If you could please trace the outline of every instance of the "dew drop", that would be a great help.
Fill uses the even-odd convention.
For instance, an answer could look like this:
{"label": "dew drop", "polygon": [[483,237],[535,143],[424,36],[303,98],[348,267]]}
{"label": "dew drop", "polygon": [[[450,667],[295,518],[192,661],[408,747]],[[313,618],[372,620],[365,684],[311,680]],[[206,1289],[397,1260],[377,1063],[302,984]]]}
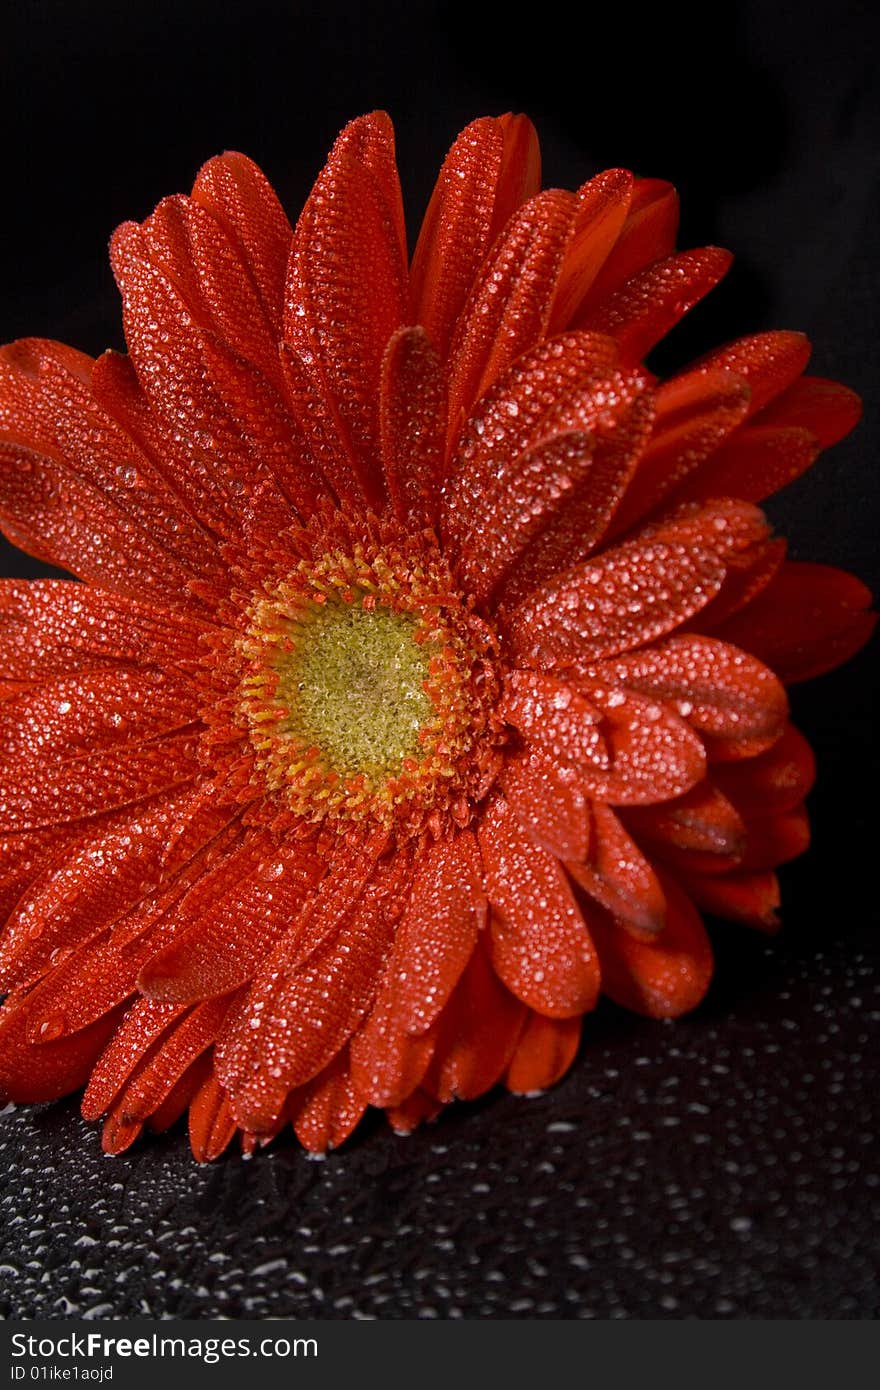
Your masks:
{"label": "dew drop", "polygon": [[66,1020],[64,1014],[55,1014],[49,1016],[40,1023],[38,1032],[40,1041],[45,1042],[52,1041],[58,1038],[65,1032]]}

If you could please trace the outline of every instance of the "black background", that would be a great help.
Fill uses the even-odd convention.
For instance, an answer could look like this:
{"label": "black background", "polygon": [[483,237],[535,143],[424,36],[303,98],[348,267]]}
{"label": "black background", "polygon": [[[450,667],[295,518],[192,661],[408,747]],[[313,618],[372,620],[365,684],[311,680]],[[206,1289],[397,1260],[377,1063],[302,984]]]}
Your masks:
{"label": "black background", "polygon": [[[144,1143],[122,1159],[105,1162],[73,1103],[5,1116],[0,1153],[8,1234],[0,1267],[1,1306],[13,1317],[148,1313],[173,1316],[864,1317],[877,1313],[877,1155],[870,1145],[877,1037],[875,743],[876,661],[872,651],[794,695],[795,714],[820,756],[812,852],[784,872],[785,930],[771,945],[730,927],[718,927],[719,978],[702,1010],[673,1027],[637,1021],[605,1006],[590,1024],[577,1068],[555,1091],[531,1103],[494,1095],[403,1141],[373,1123],[323,1165],[310,1162],[288,1141],[245,1166],[234,1155],[203,1171],[190,1164],[182,1134]],[[665,370],[735,334],[771,327],[802,328],[816,343],[812,371],[846,380],[866,398],[866,422],[770,507],[795,556],[845,565],[877,587],[878,323],[878,26],[874,4],[766,1],[634,8],[537,0],[528,8],[468,3],[171,0],[28,0],[4,11],[1,336],[52,335],[93,353],[121,343],[118,303],[104,253],[110,230],[124,218],[145,216],[164,193],[187,189],[200,162],[222,148],[242,148],[264,166],[293,217],[337,130],[349,117],[378,105],[392,112],[413,229],[442,156],[458,129],[475,115],[525,109],[540,126],[547,183],[572,187],[602,167],[622,165],[676,182],[683,197],[682,245],[722,243],[738,255],[729,279],[671,337],[654,364]],[[7,546],[0,557],[7,575],[47,572]]]}

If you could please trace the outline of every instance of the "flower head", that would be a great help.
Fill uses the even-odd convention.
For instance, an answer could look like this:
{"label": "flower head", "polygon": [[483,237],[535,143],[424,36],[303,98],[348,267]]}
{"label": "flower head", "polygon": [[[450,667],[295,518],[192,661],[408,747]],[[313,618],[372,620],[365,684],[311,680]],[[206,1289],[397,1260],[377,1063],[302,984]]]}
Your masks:
{"label": "flower head", "polygon": [[855,425],[857,399],[839,384],[803,375],[810,349],[797,333],[766,333],[734,342],[666,381],[642,364],[653,346],[726,272],[723,250],[675,251],[676,197],[670,185],[613,169],[572,192],[541,189],[537,138],[524,117],[476,120],[453,144],[409,263],[390,121],[374,113],[343,130],[294,229],[259,169],[238,153],[209,161],[188,197],[167,198],[144,223],[123,225],[111,243],[129,353],[90,358],[52,341],[22,340],[0,354],[0,518],[10,539],[80,578],[0,584],[0,824],[5,931],[0,939],[0,1089],[9,1099],[46,1100],[85,1085],[84,1115],[105,1118],[104,1145],[112,1153],[188,1113],[194,1155],[216,1157],[239,1130],[248,1149],[290,1125],[314,1151],[342,1142],[369,1105],[384,1108],[399,1131],[500,1081],[518,1093],[548,1087],[568,1068],[600,991],[639,1013],[670,1018],[699,1004],[713,967],[701,910],[772,930],[779,896],[773,868],[805,848],[812,755],[788,720],[784,684],[833,667],[864,643],[873,623],[864,586],[836,569],[790,562],[757,505]]}

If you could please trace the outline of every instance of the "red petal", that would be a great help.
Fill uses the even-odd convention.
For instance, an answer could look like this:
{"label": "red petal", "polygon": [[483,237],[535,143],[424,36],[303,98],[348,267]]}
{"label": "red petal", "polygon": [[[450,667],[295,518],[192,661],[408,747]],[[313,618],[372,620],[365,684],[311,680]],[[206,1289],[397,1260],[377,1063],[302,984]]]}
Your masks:
{"label": "red petal", "polygon": [[652,439],[640,456],[634,478],[614,518],[612,534],[622,532],[655,507],[731,433],[745,416],[749,405],[749,389],[742,379],[723,371],[692,370],[657,386],[653,394],[655,412]]}
{"label": "red petal", "polygon": [[712,977],[713,959],[710,942],[700,917],[690,901],[670,879],[663,877],[663,887],[667,903],[666,924],[651,940],[638,939],[607,916],[598,913],[590,919],[590,929],[594,933],[601,964],[603,992],[621,1006],[653,1018],[673,1018],[696,1008],[703,998]]}
{"label": "red petal", "polygon": [[702,609],[721,588],[727,567],[745,566],[766,537],[767,527],[763,514],[748,504],[722,500],[699,509],[685,509],[641,533],[631,541],[549,580],[515,608],[507,621],[513,648],[519,658],[545,666],[584,663],[623,652],[665,634]]}
{"label": "red petal", "polygon": [[767,544],[769,525],[763,512],[749,502],[724,498],[702,504],[686,503],[665,514],[658,520],[645,525],[637,534],[633,541],[676,543],[698,547],[702,551],[717,554],[729,567],[746,570],[761,556]]}
{"label": "red petal", "polygon": [[371,1004],[393,940],[394,925],[392,908],[398,901],[408,867],[406,856],[398,853],[375,870],[373,878],[335,934],[292,970],[279,970],[271,956],[218,1050],[218,1075],[230,1092],[233,1110],[239,1123],[256,1134],[272,1127],[290,1090],[310,1081],[328,1065],[352,1035]]}
{"label": "red petal", "polygon": [[[200,783],[193,790],[193,811],[183,816],[169,839],[163,859],[164,877],[156,890],[150,893],[131,911],[122,916],[111,928],[110,944],[121,950],[142,939],[147,940],[153,953],[158,952],[169,939],[168,924],[193,885],[215,876],[220,866],[234,855],[243,838],[238,809],[213,803],[216,789],[211,783]],[[139,962],[144,965],[150,954],[149,949]]]}
{"label": "red petal", "polygon": [[[360,841],[351,833],[344,854],[337,854],[330,864],[325,876],[307,902],[294,931],[284,936],[274,954],[273,963],[283,972],[294,970],[309,960],[314,953],[332,940],[345,919],[353,910],[373,877],[378,863],[389,847],[387,830],[381,828],[372,832]],[[405,854],[400,865],[401,873],[407,860]]]}
{"label": "red petal", "polygon": [[136,671],[119,668],[77,673],[44,681],[0,702],[0,759],[29,766],[51,759],[65,760],[87,752],[92,754],[168,734],[199,721],[199,692],[159,670],[144,669]]}
{"label": "red petal", "polygon": [[547,420],[556,412],[561,401],[568,403],[576,391],[588,398],[590,388],[612,375],[618,352],[611,340],[588,334],[574,334],[545,343],[521,358],[480,402],[462,438],[449,480],[446,484],[442,510],[442,529],[446,548],[460,548],[462,538],[469,530],[474,503],[492,490],[498,473],[548,436]]}
{"label": "red petal", "polygon": [[585,796],[579,784],[580,778],[576,769],[558,767],[542,754],[520,754],[507,757],[502,775],[502,784],[506,798],[531,839],[559,859],[583,861],[589,852],[590,825]]}
{"label": "red petal", "polygon": [[574,196],[558,190],[548,190],[531,198],[510,221],[481,269],[461,317],[451,351],[449,369],[449,406],[450,438],[455,441],[474,404],[522,354],[536,345],[546,329],[552,297],[574,218]]}
{"label": "red petal", "polygon": [[555,763],[578,766],[583,772],[588,768],[608,769],[609,759],[601,729],[602,713],[580,692],[562,680],[527,671],[512,671],[506,679],[501,712],[508,723],[512,724],[533,744]]}
{"label": "red petal", "polygon": [[662,805],[626,808],[625,822],[639,840],[648,839],[653,854],[657,845],[661,846],[664,854],[669,850],[708,855],[728,861],[741,859],[745,847],[746,831],[743,821],[731,803],[708,781],[704,781],[679,798]]}
{"label": "red petal", "polygon": [[192,1152],[197,1162],[210,1161],[220,1156],[228,1146],[237,1131],[237,1127],[230,1111],[227,1094],[212,1073],[203,1083],[191,1104],[189,1118],[189,1133]]}
{"label": "red petal", "polygon": [[103,1153],[112,1156],[117,1156],[127,1150],[141,1134],[143,1126],[140,1121],[123,1122],[114,1114],[107,1118],[102,1129],[101,1144]]}
{"label": "red petal", "polygon": [[739,430],[717,450],[676,489],[676,501],[698,500],[730,495],[757,502],[774,493],[808,469],[821,449],[818,440],[808,430],[798,427],[765,426],[756,424]]}
{"label": "red petal", "polygon": [[564,665],[613,655],[654,639],[675,628],[706,604],[721,585],[724,570],[715,556],[690,553],[683,546],[641,545],[625,552],[611,551],[545,582],[515,608],[507,623],[513,652],[518,660],[543,666]]}
{"label": "red petal", "polygon": [[7,797],[0,815],[0,827],[4,830],[31,830],[39,826],[50,826],[131,805],[194,780],[200,770],[195,758],[196,740],[190,737],[164,738],[156,744],[142,744],[93,756],[84,755],[57,766],[46,765],[27,770],[0,769],[0,776]]}
{"label": "red petal", "polygon": [[404,1030],[419,1034],[428,1029],[444,1006],[473,951],[479,929],[486,923],[486,904],[479,855],[472,830],[464,830],[425,848],[418,855],[409,901],[398,927],[382,994]]}
{"label": "red petal", "polygon": [[[131,358],[108,349],[94,364],[91,383],[98,403],[137,444],[178,499],[179,509],[194,521],[214,543],[235,533],[236,527],[231,504],[231,476],[226,473],[226,456],[218,457],[216,447],[218,427],[224,448],[229,447],[234,460],[241,450],[241,440],[230,436],[228,419],[207,379],[207,368],[197,352],[189,368],[200,373],[195,396],[181,389],[181,382],[187,380],[186,372],[179,370],[168,378],[164,388],[171,405],[171,419],[160,413],[167,397],[154,402],[142,387]],[[194,419],[192,430],[181,430],[177,410],[187,419],[195,407],[201,414]],[[207,340],[194,326],[190,333],[190,348],[196,348]],[[128,250],[139,275],[143,273],[136,255],[137,231],[133,233],[135,247]],[[203,428],[210,417],[210,434]],[[156,384],[162,385],[161,369]]]}
{"label": "red petal", "polygon": [[386,484],[395,515],[403,523],[416,528],[435,524],[442,476],[445,435],[445,405],[439,361],[424,330],[418,327],[403,329],[391,337],[382,363],[381,416],[382,457]]}
{"label": "red petal", "polygon": [[[247,363],[230,355],[216,339],[206,336],[199,341],[203,380],[217,395],[212,417],[214,448],[222,453],[231,494],[231,508],[248,536],[263,493],[271,498],[270,524],[289,525],[291,505],[305,518],[314,511],[319,501],[332,496],[315,457],[311,429],[296,429],[287,405],[272,385]],[[239,498],[242,477],[249,480],[243,507]],[[219,471],[215,462],[212,469],[215,478]]]}
{"label": "red petal", "polygon": [[109,1110],[121,1090],[140,1063],[145,1061],[186,1011],[183,1006],[159,1004],[139,998],[131,1005],[93,1069],[81,1105],[83,1119],[94,1120]]}
{"label": "red petal", "polygon": [[722,279],[733,261],[730,253],[714,246],[671,256],[627,280],[623,286],[590,311],[577,314],[577,326],[609,335],[619,343],[623,362],[640,362],[660,339],[701,299]]}
{"label": "red petal", "polygon": [[204,163],[197,176],[192,191],[193,201],[211,213],[221,225],[254,280],[264,310],[275,332],[280,336],[284,287],[292,230],[274,191],[260,169],[244,155],[236,152],[227,152]]}
{"label": "red petal", "polygon": [[706,637],[679,635],[646,650],[606,662],[597,668],[597,678],[610,678],[630,689],[669,704],[706,739],[710,757],[714,752],[725,757],[752,756],[774,743],[783,731],[789,710],[784,690],[769,669],[737,647]]}
{"label": "red petal", "polygon": [[192,602],[185,588],[192,576],[137,524],[119,512],[106,494],[61,469],[56,463],[26,449],[0,442],[0,479],[3,499],[0,508],[0,527],[12,544],[38,559],[62,567],[95,584],[123,595],[153,598],[173,607]]}
{"label": "red petal", "polygon": [[300,357],[334,422],[340,445],[353,469],[364,499],[375,506],[381,505],[382,484],[376,468],[379,446],[378,406],[382,358],[389,340],[402,324],[405,315],[406,273],[398,236],[383,187],[370,168],[348,152],[350,140],[332,152],[298,221],[289,265],[284,339]]}
{"label": "red petal", "polygon": [[802,428],[814,435],[823,449],[830,447],[846,436],[857,425],[862,413],[862,402],[855,393],[836,381],[810,376],[800,378],[762,411],[755,423],[761,426],[792,426]]}
{"label": "red petal", "polygon": [[479,602],[485,603],[510,569],[515,570],[522,553],[538,535],[541,539],[550,520],[562,509],[576,508],[578,491],[585,492],[591,510],[595,507],[593,483],[593,451],[591,437],[586,433],[571,432],[554,436],[516,459],[508,477],[499,479],[499,489],[492,495],[475,499],[469,528],[462,543],[463,561],[459,567],[466,590]]}
{"label": "red petal", "polygon": [[757,545],[751,557],[734,569],[729,570],[718,594],[688,625],[694,630],[712,633],[723,625],[728,617],[744,608],[768,585],[784,561],[787,547],[784,539],[776,538]]}
{"label": "red petal", "polygon": [[817,649],[812,652],[808,670],[801,665],[794,670],[789,667],[779,671],[780,677],[790,684],[803,679],[810,679],[831,670],[848,661],[862,650],[873,636],[877,622],[877,613],[863,613],[845,633],[840,634],[823,645],[821,652]]}
{"label": "red petal", "polygon": [[749,817],[748,834],[746,852],[742,860],[743,868],[756,871],[774,868],[799,856],[808,848],[810,840],[810,828],[806,808],[801,804],[776,816]]}
{"label": "red petal", "polygon": [[25,1006],[28,1017],[28,1035],[31,1041],[40,1045],[85,1030],[94,1022],[131,998],[135,993],[138,972],[151,950],[141,941],[123,949],[112,945],[106,931],[86,942],[58,964],[27,995]]}
{"label": "red petal", "polygon": [[677,194],[673,186],[663,180],[637,178],[634,182],[627,217],[616,243],[575,315],[576,322],[601,304],[627,281],[646,267],[671,254],[675,247],[679,210]]}
{"label": "red petal", "polygon": [[[125,587],[119,548],[127,542],[142,553],[147,574],[152,573],[154,584],[173,595],[194,575],[217,568],[218,558],[212,544],[181,509],[178,497],[155,462],[97,401],[92,381],[98,367],[86,356],[60,344],[33,337],[0,349],[0,429],[3,439],[4,467],[14,467],[3,504],[12,528],[23,528],[43,554],[42,544],[64,547],[64,563],[76,563],[79,573],[99,581],[101,572],[114,573],[118,587]],[[85,508],[85,513],[64,517],[64,498]],[[42,498],[46,513],[42,519],[35,510]],[[136,562],[137,556],[127,552],[125,563]]]}
{"label": "red petal", "polygon": [[639,541],[611,550],[546,581],[512,611],[507,624],[514,653],[519,660],[549,666],[591,661],[621,653],[666,634],[697,612],[719,591],[724,575],[724,561],[713,551],[683,544]]}
{"label": "red petal", "polygon": [[173,1026],[169,1036],[163,1039],[153,1055],[137,1069],[117,1101],[115,1109],[125,1124],[134,1120],[145,1121],[163,1101],[194,1060],[214,1045],[230,1005],[230,997],[208,1001],[195,1007]]}
{"label": "red petal", "polygon": [[810,343],[803,334],[786,331],[773,331],[741,338],[706,355],[695,366],[703,369],[728,371],[744,379],[750,391],[749,415],[753,416],[795,381],[802,373],[810,357]]}
{"label": "red petal", "polygon": [[571,321],[616,242],[626,219],[633,193],[633,175],[626,170],[612,169],[599,174],[578,189],[575,224],[557,287],[550,327],[551,335],[562,331]]}
{"label": "red petal", "polygon": [[702,778],[705,772],[705,755],[702,741],[681,718],[663,704],[618,688],[606,688],[584,681],[581,686],[587,698],[603,715],[601,731],[611,758],[608,770],[582,768],[582,784],[593,798],[621,806],[664,801],[682,794]]}
{"label": "red petal", "polygon": [[353,1035],[350,1045],[352,1083],[362,1103],[380,1107],[399,1104],[421,1083],[433,1055],[436,1043],[436,1028],[415,1036],[405,1030],[395,1013],[393,993],[389,991],[380,995],[359,1031]]}
{"label": "red petal", "polygon": [[108,824],[87,827],[88,832],[74,848],[53,858],[43,873],[32,882],[7,923],[0,947],[3,982],[7,985],[28,983],[48,970],[82,941],[104,930],[135,905],[162,879],[167,845],[190,798],[189,793],[165,798],[138,817],[136,831],[132,824],[134,817],[128,811]]}
{"label": "red petal", "polygon": [[596,803],[591,806],[592,830],[589,858],[582,864],[569,862],[565,865],[572,878],[602,906],[638,935],[654,936],[664,925],[666,913],[665,899],[660,884],[652,867],[609,807]]}
{"label": "red petal", "polygon": [[337,501],[354,498],[363,500],[363,490],[357,466],[352,460],[352,450],[340,440],[339,426],[332,400],[326,395],[323,383],[310,372],[305,363],[305,357],[294,351],[287,342],[281,342],[280,355],[284,375],[286,401],[298,436],[308,440],[308,450]]}
{"label": "red petal", "polygon": [[861,648],[872,632],[876,616],[866,611],[871,604],[871,592],[854,576],[829,566],[787,562],[754,600],[716,628],[720,638],[740,644],[755,652],[787,682],[806,679],[832,668]]}
{"label": "red petal", "polygon": [[387,1108],[386,1113],[389,1124],[396,1134],[409,1135],[422,1123],[434,1119],[440,1112],[443,1106],[424,1090],[418,1087],[406,1100],[399,1105]]}
{"label": "red petal", "polygon": [[339,1146],[355,1128],[366,1107],[358,1094],[351,1077],[347,1054],[344,1049],[322,1073],[306,1086],[296,1099],[292,1112],[292,1121],[297,1135],[304,1147],[314,1153],[324,1153]]}
{"label": "red petal", "polygon": [[388,221],[395,235],[403,265],[407,263],[407,242],[402,195],[396,161],[394,129],[390,116],[383,110],[375,110],[351,121],[340,133],[333,145],[328,163],[342,155],[349,155],[368,169],[376,182]]}
{"label": "red petal", "polygon": [[143,241],[150,263],[162,271],[176,287],[194,320],[214,332],[233,354],[256,366],[268,379],[278,384],[277,333],[267,314],[247,264],[240,253],[236,240],[229,239],[222,224],[196,201],[182,196],[165,198],[142,226]]}
{"label": "red petal", "polygon": [[[193,319],[205,328],[214,331],[232,352],[257,366],[269,379],[278,378],[277,332],[264,306],[239,238],[228,234],[223,224],[200,201],[179,195],[163,199],[140,227],[142,244],[148,259],[175,287]],[[131,347],[134,356],[142,345],[133,339]]]}
{"label": "red petal", "polygon": [[[162,915],[182,890],[172,876],[169,886],[149,896],[120,918],[116,926],[93,933],[72,952],[60,952],[41,981],[27,996],[30,1036],[39,1043],[78,1031],[134,994],[138,972],[146,962],[169,938],[169,925]],[[207,851],[197,854],[181,876],[184,882],[190,874],[197,875],[211,859],[209,846]],[[173,875],[179,866],[172,861],[166,865]]]}
{"label": "red petal", "polygon": [[219,874],[205,876],[171,915],[175,924],[175,938],[141,970],[138,987],[151,999],[172,1003],[187,1003],[225,993],[251,980],[279,938],[291,930],[309,893],[321,879],[325,868],[312,843],[302,842],[276,847],[270,837],[259,834],[248,839],[223,865]]}
{"label": "red petal", "polygon": [[59,862],[85,838],[85,832],[96,827],[76,824],[65,828],[45,827],[33,832],[0,836],[0,921],[5,922],[17,905],[23,894],[40,874]]}
{"label": "red petal", "polygon": [[194,739],[184,736],[76,758],[56,766],[44,766],[37,771],[14,771],[10,766],[0,769],[0,780],[6,792],[0,812],[0,829],[22,830],[76,820],[108,810],[130,805],[193,780],[199,773]]}
{"label": "red petal", "polygon": [[[300,507],[307,507],[319,489],[306,436],[297,432],[282,401],[283,377],[274,335],[268,338],[263,355],[271,352],[272,372],[255,368],[243,347],[238,353],[211,324],[198,315],[162,266],[144,230],[128,223],[116,232],[111,247],[114,269],[123,293],[125,325],[137,379],[133,383],[128,362],[110,354],[103,359],[98,389],[101,401],[150,452],[162,460],[161,469],[201,523],[223,536],[239,534],[250,517],[257,486],[273,491],[282,525],[290,513],[290,502],[279,481],[283,476]],[[248,478],[251,487],[242,489],[242,478]]]}
{"label": "red petal", "polygon": [[804,799],[815,779],[815,759],[807,740],[790,724],[783,735],[773,747],[759,756],[740,763],[724,764],[715,767],[713,775],[721,790],[741,812],[759,814],[780,813],[791,809]]}
{"label": "red petal", "polygon": [[503,142],[501,166],[496,193],[489,236],[490,245],[521,206],[541,190],[541,155],[537,133],[531,121],[525,115],[506,113],[497,119]]}
{"label": "red petal", "polygon": [[30,1103],[52,1101],[80,1088],[86,1081],[97,1058],[117,1026],[120,1013],[114,1012],[94,1021],[91,1026],[74,1035],[33,1045],[28,1036],[29,1013],[26,1000],[17,1007],[8,999],[0,1010],[0,1100]]}
{"label": "red petal", "polygon": [[454,1099],[474,1099],[483,1094],[499,1081],[509,1063],[527,1014],[525,1007],[505,989],[490,965],[482,939],[441,1018],[435,1054],[423,1087],[429,1094],[446,1103]]}
{"label": "red petal", "polygon": [[103,667],[117,669],[122,662],[137,666],[158,665],[170,670],[178,663],[187,663],[200,656],[199,625],[184,614],[176,614],[97,588],[63,580],[0,580],[0,660],[7,675],[13,679],[48,679]]}
{"label": "red petal", "polygon": [[576,1057],[581,1037],[581,1021],[579,1017],[560,1020],[547,1018],[537,1013],[531,1012],[521,1033],[504,1079],[504,1086],[513,1093],[529,1095],[549,1088],[567,1072]]}
{"label": "red petal", "polygon": [[160,1134],[165,1132],[178,1122],[188,1109],[212,1068],[212,1059],[209,1053],[203,1053],[187,1068],[162,1101],[150,1115],[147,1120],[147,1126],[152,1133]]}
{"label": "red petal", "polygon": [[475,121],[462,132],[447,155],[429,205],[413,258],[411,282],[415,320],[424,326],[440,356],[445,358],[459,317],[482,262],[494,236],[515,209],[516,202],[534,194],[539,187],[537,147],[532,128],[524,118],[514,118],[505,124],[490,117]]}
{"label": "red petal", "polygon": [[571,495],[554,500],[552,493],[544,514],[539,517],[540,529],[535,525],[526,530],[527,547],[522,555],[516,556],[516,537],[512,538],[510,567],[501,600],[507,606],[535,588],[539,583],[587,558],[602,540],[633,475],[640,454],[650,433],[653,405],[650,393],[644,392],[644,378],[618,374],[584,393],[584,405],[578,413],[575,400],[561,403],[560,412],[583,416],[576,428],[584,428],[592,456],[586,463],[581,477],[574,476]]}
{"label": "red petal", "polygon": [[688,893],[702,909],[717,916],[773,933],[779,926],[777,911],[781,901],[777,878],[772,872],[754,873],[736,871],[725,875],[705,876],[694,874],[682,878]]}
{"label": "red petal", "polygon": [[[199,383],[199,350],[202,337],[212,336],[236,357],[257,367],[269,380],[281,385],[276,340],[251,280],[214,218],[183,197],[166,199],[142,225],[131,222],[119,226],[111,241],[111,263],[122,297],[126,341],[141,387],[155,410],[172,422],[176,411],[189,408],[193,430],[211,431],[210,421],[220,413],[212,392]],[[195,388],[195,402],[188,398]]]}
{"label": "red petal", "polygon": [[486,888],[491,906],[491,950],[493,966],[511,992],[536,1011],[561,1019],[589,1011],[595,1006],[599,985],[597,963],[590,939],[559,861],[528,839],[505,801],[498,797],[490,805],[479,822],[478,835],[484,864]]}

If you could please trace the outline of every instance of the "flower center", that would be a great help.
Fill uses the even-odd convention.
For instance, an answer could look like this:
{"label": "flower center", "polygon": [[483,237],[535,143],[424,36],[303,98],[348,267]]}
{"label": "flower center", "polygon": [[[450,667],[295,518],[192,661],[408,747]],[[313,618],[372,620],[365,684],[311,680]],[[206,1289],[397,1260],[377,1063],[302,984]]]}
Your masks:
{"label": "flower center", "polygon": [[345,779],[360,775],[373,790],[400,772],[406,759],[419,755],[421,735],[435,723],[437,711],[429,695],[431,650],[414,615],[381,608],[365,609],[354,601],[313,606],[300,611],[290,652],[279,657],[277,697],[289,712],[278,727],[299,745],[321,749],[326,766]]}
{"label": "flower center", "polygon": [[290,810],[308,822],[375,821],[406,839],[425,828],[438,835],[449,818],[466,824],[473,805],[495,778],[500,725],[494,710],[498,692],[495,636],[462,602],[439,555],[403,538],[399,546],[362,543],[301,560],[286,578],[267,588],[250,605],[248,631],[237,647],[246,667],[240,686],[239,715],[247,727],[258,770],[268,788],[281,794]]}

